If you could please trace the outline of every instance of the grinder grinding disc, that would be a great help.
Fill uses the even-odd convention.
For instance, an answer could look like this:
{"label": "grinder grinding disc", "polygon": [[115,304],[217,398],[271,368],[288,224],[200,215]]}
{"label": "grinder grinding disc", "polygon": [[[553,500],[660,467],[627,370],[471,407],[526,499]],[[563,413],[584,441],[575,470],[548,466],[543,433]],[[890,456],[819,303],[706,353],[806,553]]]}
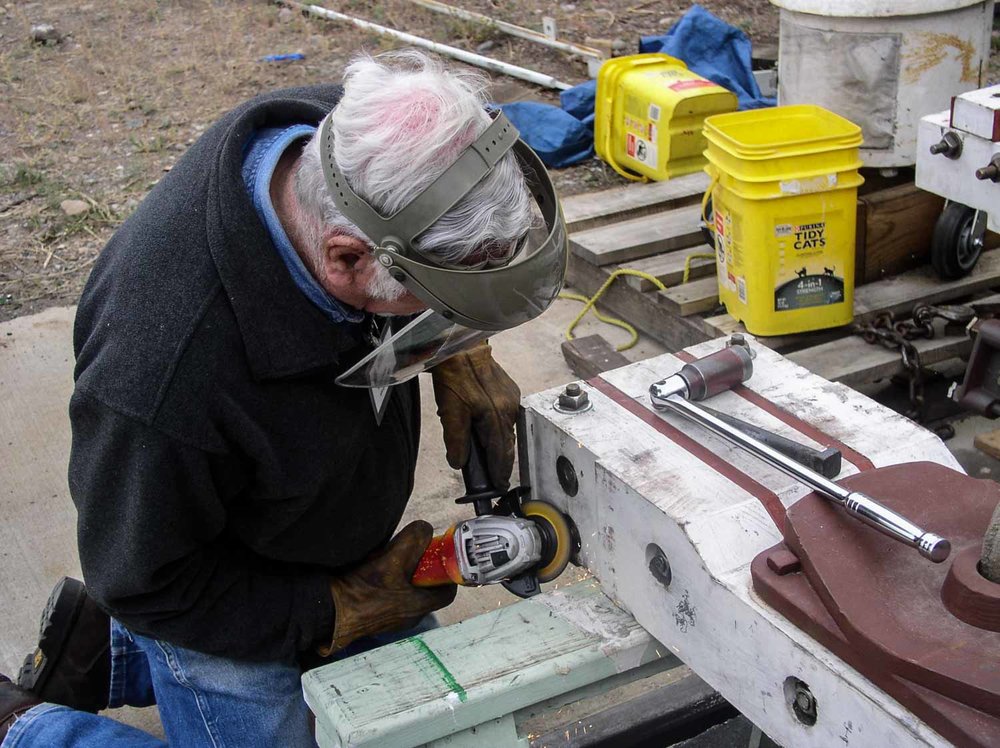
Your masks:
{"label": "grinder grinding disc", "polygon": [[540,583],[548,582],[559,576],[564,570],[569,562],[575,541],[572,529],[566,517],[552,505],[542,501],[527,501],[521,505],[521,514],[535,523],[542,537],[543,550],[539,565],[535,572]]}

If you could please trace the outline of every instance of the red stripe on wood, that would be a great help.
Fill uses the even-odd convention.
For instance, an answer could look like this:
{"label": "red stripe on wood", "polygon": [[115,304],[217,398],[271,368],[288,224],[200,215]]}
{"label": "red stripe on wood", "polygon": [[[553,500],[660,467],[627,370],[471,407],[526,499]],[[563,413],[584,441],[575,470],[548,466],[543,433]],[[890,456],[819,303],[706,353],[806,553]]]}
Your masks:
{"label": "red stripe on wood", "polygon": [[599,377],[586,381],[592,386],[653,428],[738,486],[758,499],[780,531],[783,527],[785,512],[784,507],[775,493],[749,476],[727,462],[617,388]]}
{"label": "red stripe on wood", "polygon": [[[860,472],[876,469],[870,459],[838,440],[797,417],[754,391],[742,385],[738,385],[732,388],[732,392],[752,403],[801,433],[825,447],[836,447],[841,453],[843,458],[857,467]],[[672,354],[686,363],[696,361],[696,357],[685,351],[680,351]]]}

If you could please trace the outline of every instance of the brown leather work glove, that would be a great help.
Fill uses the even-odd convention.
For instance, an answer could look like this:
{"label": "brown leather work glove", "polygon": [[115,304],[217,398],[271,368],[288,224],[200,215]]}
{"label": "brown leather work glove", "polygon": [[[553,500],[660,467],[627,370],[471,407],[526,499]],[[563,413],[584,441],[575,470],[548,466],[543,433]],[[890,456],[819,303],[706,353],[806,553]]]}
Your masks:
{"label": "brown leather work glove", "polygon": [[453,356],[434,367],[431,371],[439,417],[443,427],[447,461],[452,468],[461,469],[468,460],[471,428],[475,427],[475,432],[486,453],[488,474],[495,488],[506,489],[512,472],[515,447],[514,427],[520,402],[520,390],[514,381],[492,358],[490,345],[484,343],[468,351]]}
{"label": "brown leather work glove", "polygon": [[427,614],[448,605],[455,599],[457,585],[422,588],[414,587],[410,581],[421,557],[434,534],[430,523],[420,520],[411,523],[396,535],[385,548],[373,555],[354,570],[330,579],[330,587],[334,605],[335,623],[331,645],[318,648],[319,655],[325,657],[361,637],[414,626]]}

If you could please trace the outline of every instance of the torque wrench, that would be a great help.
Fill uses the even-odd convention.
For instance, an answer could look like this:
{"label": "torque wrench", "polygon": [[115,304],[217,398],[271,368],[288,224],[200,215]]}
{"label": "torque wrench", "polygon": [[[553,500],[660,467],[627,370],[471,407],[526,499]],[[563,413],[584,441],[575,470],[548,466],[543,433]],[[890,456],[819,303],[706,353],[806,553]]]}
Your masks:
{"label": "torque wrench", "polygon": [[737,343],[686,365],[677,373],[650,386],[649,392],[653,407],[659,410],[670,410],[700,425],[799,481],[820,495],[840,505],[854,517],[892,538],[917,549],[920,554],[936,563],[944,561],[950,553],[950,541],[929,532],[865,494],[845,489],[817,472],[803,466],[769,446],[729,425],[692,402],[710,397],[748,379],[753,372],[753,353],[745,343]]}

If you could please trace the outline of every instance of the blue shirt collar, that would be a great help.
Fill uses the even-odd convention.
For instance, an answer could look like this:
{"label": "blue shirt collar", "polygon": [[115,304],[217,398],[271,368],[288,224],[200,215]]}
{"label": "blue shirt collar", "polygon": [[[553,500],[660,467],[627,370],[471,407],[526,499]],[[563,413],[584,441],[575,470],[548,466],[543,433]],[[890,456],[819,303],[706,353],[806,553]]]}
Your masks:
{"label": "blue shirt collar", "polygon": [[307,125],[296,125],[284,128],[268,128],[257,131],[246,145],[242,168],[242,177],[257,213],[267,229],[280,257],[300,291],[333,322],[361,322],[365,317],[364,312],[345,305],[329,294],[306,268],[287,235],[275,210],[270,197],[270,183],[275,169],[281,156],[288,146],[298,139],[311,137],[317,128]]}

